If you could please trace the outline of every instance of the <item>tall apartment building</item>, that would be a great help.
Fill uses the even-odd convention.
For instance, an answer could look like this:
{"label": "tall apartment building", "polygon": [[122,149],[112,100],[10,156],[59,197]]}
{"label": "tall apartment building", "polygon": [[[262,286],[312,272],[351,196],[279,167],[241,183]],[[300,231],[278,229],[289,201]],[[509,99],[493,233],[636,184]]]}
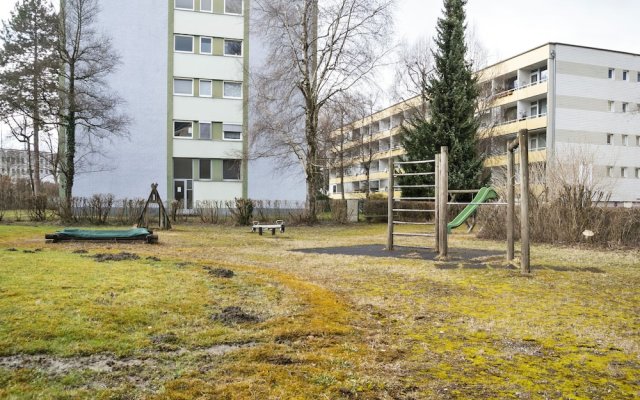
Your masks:
{"label": "tall apartment building", "polygon": [[82,197],[96,193],[112,193],[118,197],[146,197],[151,183],[158,182],[162,198],[182,200],[187,210],[201,200],[227,200],[247,195],[246,135],[248,118],[248,28],[249,0],[100,0],[99,28],[112,38],[112,44],[122,58],[119,70],[108,78],[110,86],[126,100],[125,110],[132,120],[129,138],[112,138],[99,149],[100,157],[89,155],[88,159],[95,162],[83,166],[92,173],[79,174],[73,193]]}
{"label": "tall apartment building", "polygon": [[[482,116],[479,138],[488,152],[485,167],[490,169],[503,167],[506,163],[507,143],[514,138],[520,129],[529,129],[529,163],[539,163],[543,168],[552,169],[556,161],[565,162],[573,158],[582,165],[577,166],[588,181],[597,181],[601,187],[611,191],[611,202],[640,205],[640,55],[559,43],[548,43],[478,71],[479,84],[483,87],[488,106]],[[342,130],[348,134],[344,145],[347,167],[342,188],[339,168],[333,168],[330,173],[330,192],[332,197],[340,198],[343,190],[347,198],[360,197],[367,184],[363,164],[370,160],[371,166],[368,186],[373,191],[388,191],[387,170],[389,157],[399,157],[404,154],[399,137],[401,123],[410,114],[423,111],[419,99],[415,98],[395,105],[354,123]],[[428,104],[425,108],[428,116]]]}

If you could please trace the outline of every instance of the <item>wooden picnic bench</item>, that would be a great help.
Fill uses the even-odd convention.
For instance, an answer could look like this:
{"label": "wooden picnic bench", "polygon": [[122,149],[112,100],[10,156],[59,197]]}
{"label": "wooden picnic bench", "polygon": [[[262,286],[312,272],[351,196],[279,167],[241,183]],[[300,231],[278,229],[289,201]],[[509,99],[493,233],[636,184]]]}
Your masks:
{"label": "wooden picnic bench", "polygon": [[263,235],[263,231],[266,229],[271,231],[272,235],[275,235],[276,230],[280,230],[281,234],[285,232],[285,225],[283,220],[278,220],[273,224],[262,224],[258,221],[253,221],[251,232],[255,232],[258,231],[259,235]]}

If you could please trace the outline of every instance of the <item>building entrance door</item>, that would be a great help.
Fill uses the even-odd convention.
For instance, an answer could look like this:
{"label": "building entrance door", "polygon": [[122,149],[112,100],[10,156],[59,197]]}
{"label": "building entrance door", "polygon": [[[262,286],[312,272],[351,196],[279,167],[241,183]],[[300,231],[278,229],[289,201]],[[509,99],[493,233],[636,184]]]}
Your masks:
{"label": "building entrance door", "polygon": [[182,208],[185,210],[189,210],[193,208],[193,180],[174,180],[174,199],[177,201],[182,201]]}

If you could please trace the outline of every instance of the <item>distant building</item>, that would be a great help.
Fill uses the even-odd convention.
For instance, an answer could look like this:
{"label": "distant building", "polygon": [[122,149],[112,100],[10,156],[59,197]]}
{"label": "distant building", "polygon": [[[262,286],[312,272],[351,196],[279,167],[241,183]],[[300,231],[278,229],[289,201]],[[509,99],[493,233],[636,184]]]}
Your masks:
{"label": "distant building", "polygon": [[247,164],[245,158],[247,144],[248,52],[248,20],[249,0],[104,0],[99,2],[101,11],[98,17],[98,29],[104,30],[112,39],[112,44],[121,56],[119,71],[108,77],[108,84],[126,100],[125,110],[132,120],[129,138],[112,138],[99,151],[100,157],[91,156],[89,161],[101,161],[102,165],[95,166],[88,161],[90,173],[79,173],[74,188],[74,195],[87,196],[96,193],[111,193],[118,197],[142,197],[147,196],[151,183],[157,182],[164,200],[183,200],[184,208],[190,209],[201,200],[229,200],[247,195]]}
{"label": "distant building", "polygon": [[[610,201],[627,205],[640,204],[640,55],[609,50],[557,43],[549,43],[483,69],[477,73],[488,105],[481,118],[480,143],[489,153],[484,166],[490,170],[501,169],[506,163],[507,143],[516,137],[517,132],[522,129],[529,129],[529,163],[538,163],[542,170],[553,167],[554,160],[565,160],[586,151],[594,156],[588,160],[578,160],[580,172],[589,181],[598,180],[613,193]],[[331,168],[329,190],[332,197],[339,198],[343,190],[346,198],[361,197],[363,189],[384,192],[388,191],[388,160],[405,154],[400,142],[400,126],[407,117],[423,109],[419,98],[413,98],[366,117],[344,128],[347,137],[343,148],[347,167],[342,188],[339,168]],[[361,155],[363,146],[374,149],[371,161],[369,182],[367,186]],[[429,109],[427,104],[425,108],[428,117]]]}
{"label": "distant building", "polygon": [[[12,179],[30,179],[29,162],[29,155],[26,150],[8,149],[0,149],[0,175],[4,176],[8,176]],[[41,180],[46,181],[53,181],[52,172],[50,168],[51,153],[40,152],[40,172]]]}

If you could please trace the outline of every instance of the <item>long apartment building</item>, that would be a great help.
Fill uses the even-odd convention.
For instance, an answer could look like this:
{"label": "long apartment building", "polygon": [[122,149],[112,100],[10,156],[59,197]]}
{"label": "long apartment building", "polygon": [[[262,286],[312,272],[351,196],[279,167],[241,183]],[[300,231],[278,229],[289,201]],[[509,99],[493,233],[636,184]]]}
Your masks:
{"label": "long apartment building", "polygon": [[[556,163],[579,162],[580,173],[587,175],[586,179],[611,192],[611,201],[627,205],[640,204],[640,55],[559,43],[548,43],[478,71],[479,82],[486,97],[479,135],[481,145],[487,152],[485,167],[491,170],[500,169],[506,164],[507,143],[516,137],[518,130],[529,129],[529,163],[540,163],[540,170],[555,168]],[[390,107],[344,127],[344,157],[345,173],[341,175],[338,161],[330,171],[330,193],[332,197],[356,198],[364,196],[363,191],[388,192],[388,158],[402,156],[404,152],[400,145],[400,124],[414,113],[428,113],[428,104],[423,106],[417,97]],[[370,164],[368,184],[365,173]],[[335,160],[341,160],[336,151]]]}
{"label": "long apartment building", "polygon": [[[32,167],[29,166],[29,160],[30,156],[33,157],[33,154],[30,155],[27,150],[13,149],[6,149],[0,148],[0,176],[8,176],[13,180],[30,178],[30,168],[33,168],[33,159],[32,162]],[[51,160],[55,155],[45,152],[40,152],[40,176],[43,181],[53,181],[53,172],[51,169]]]}
{"label": "long apartment building", "polygon": [[182,201],[185,209],[191,209],[201,200],[229,200],[247,195],[247,165],[245,158],[247,143],[248,99],[249,0],[102,0],[100,4],[99,25],[112,39],[113,48],[121,55],[121,64],[117,73],[109,77],[109,84],[126,102],[124,109],[132,120],[129,138],[114,138],[99,151],[101,158],[89,157],[93,161],[107,161],[99,165],[88,165],[85,169],[91,173],[79,174],[74,194],[83,196],[99,193],[111,193],[119,197],[147,197],[151,183],[157,182],[163,199]]}

